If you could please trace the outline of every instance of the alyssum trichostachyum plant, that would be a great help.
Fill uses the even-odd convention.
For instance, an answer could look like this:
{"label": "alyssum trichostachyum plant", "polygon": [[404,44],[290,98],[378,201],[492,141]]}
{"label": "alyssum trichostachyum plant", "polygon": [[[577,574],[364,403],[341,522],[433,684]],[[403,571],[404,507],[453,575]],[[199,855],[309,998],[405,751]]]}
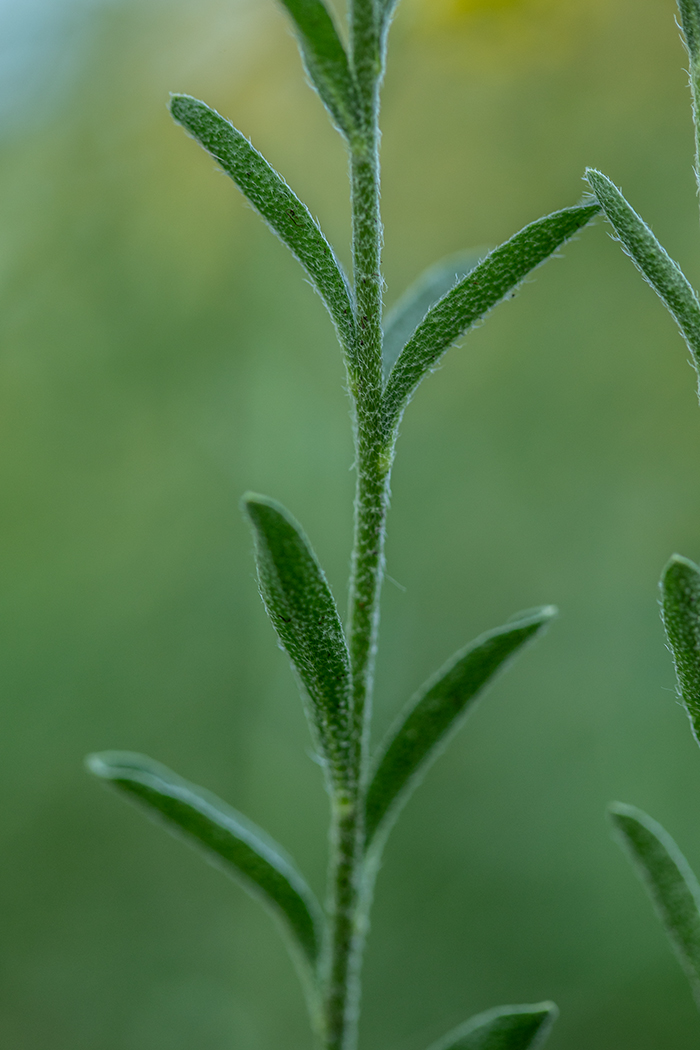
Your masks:
{"label": "alyssum trichostachyum plant", "polygon": [[[611,818],[622,843],[644,881],[690,983],[697,1003],[700,1008],[700,885],[683,854],[664,828],[638,808],[615,802],[610,808]],[[700,376],[700,299],[676,262],[671,259],[647,225],[605,175],[590,169],[585,175],[617,238],[649,284],[654,288],[676,321],[690,351],[693,365]],[[661,611],[668,643],[674,659],[679,695],[688,714],[695,739],[700,743],[700,567],[681,555],[672,556],[661,579]],[[678,0],[682,35],[690,60],[690,83],[696,146],[695,173],[700,192],[700,0]]]}
{"label": "alyssum trichostachyum plant", "polygon": [[[527,610],[458,651],[417,693],[378,749],[370,751],[370,723],[390,478],[398,429],[404,410],[423,377],[437,365],[445,351],[600,211],[595,201],[562,210],[535,221],[486,256],[435,266],[405,296],[383,327],[378,112],[388,30],[395,0],[350,0],[347,48],[322,0],[282,0],[295,30],[306,72],[348,148],[351,189],[353,281],[351,285],[314,217],[279,175],[230,122],[202,102],[184,94],[171,97],[171,116],[210,153],[299,261],[331,314],[344,359],[354,424],[356,487],[348,621],[344,629],[326,578],[302,529],[285,509],[271,499],[249,493],[242,501],[254,534],[259,586],[265,607],[298,678],[314,742],[324,770],[331,811],[328,901],[322,909],[290,859],[261,831],[226,804],[142,755],[114,752],[90,756],[89,769],[125,793],[256,894],[282,922],[300,972],[315,1033],[324,1050],[354,1050],[360,995],[360,967],[376,870],[390,827],[415,784],[492,677],[547,624],[555,611],[550,607]],[[556,1013],[551,1002],[530,1006],[500,1008],[474,1018],[441,1041],[441,1050],[526,1050],[543,1041]]]}

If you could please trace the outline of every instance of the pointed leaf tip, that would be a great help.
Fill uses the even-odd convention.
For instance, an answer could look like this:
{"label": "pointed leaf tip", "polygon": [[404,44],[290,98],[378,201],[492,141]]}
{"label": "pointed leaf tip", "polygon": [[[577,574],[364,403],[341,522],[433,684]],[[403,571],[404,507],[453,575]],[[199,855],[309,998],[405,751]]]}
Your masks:
{"label": "pointed leaf tip", "polygon": [[676,954],[689,980],[696,1000],[700,1007],[700,886],[686,859],[674,841],[664,828],[644,812],[632,806],[617,802],[609,807],[610,818],[622,844],[644,884]]}
{"label": "pointed leaf tip", "polygon": [[278,173],[238,130],[230,122],[204,103],[188,95],[173,94],[170,101],[170,110],[173,117],[220,165],[281,240],[301,263],[324,302],[336,327],[340,341],[348,352],[354,345],[354,325],[352,304],[348,282],[332,249],[310,212]]}
{"label": "pointed leaf tip", "polygon": [[369,845],[381,826],[387,833],[401,808],[431,763],[438,756],[484,689],[525,644],[541,632],[556,614],[555,606],[545,606],[520,613],[503,626],[482,635],[459,652],[419,690],[390,730],[378,752],[366,799],[366,839]]}
{"label": "pointed leaf tip", "polygon": [[243,499],[243,506],[253,528],[259,584],[265,606],[280,640],[298,674],[309,702],[307,712],[316,744],[327,763],[336,786],[346,786],[354,774],[354,754],[351,745],[352,727],[349,655],[343,629],[329,585],[309,542],[300,526],[280,503],[249,492]]}
{"label": "pointed leaf tip", "polygon": [[700,743],[700,568],[690,560],[675,553],[665,567],[661,581],[662,617],[667,637],[674,661],[680,695],[689,717],[696,740]]}
{"label": "pointed leaf tip", "polygon": [[258,897],[282,921],[313,972],[317,964],[322,937],[322,912],[312,893],[286,853],[261,830],[241,814],[207,791],[188,782],[162,765],[143,755],[129,752],[103,752],[87,756],[86,763],[88,770],[124,793],[173,834],[198,848],[209,861],[240,883],[253,895]]}
{"label": "pointed leaf tip", "polygon": [[448,1034],[432,1046],[429,1050],[535,1050],[543,1045],[558,1015],[558,1009],[553,1002],[543,1002],[538,1004],[518,1006],[503,1006],[477,1015]]}

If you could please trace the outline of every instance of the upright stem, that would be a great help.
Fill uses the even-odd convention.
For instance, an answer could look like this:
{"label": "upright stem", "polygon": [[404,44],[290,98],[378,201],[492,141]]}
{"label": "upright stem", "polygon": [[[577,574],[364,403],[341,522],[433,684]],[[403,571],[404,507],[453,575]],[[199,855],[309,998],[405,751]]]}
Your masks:
{"label": "upright stem", "polygon": [[383,573],[385,521],[388,502],[389,467],[383,454],[381,292],[381,224],[379,208],[378,95],[381,72],[380,44],[373,0],[353,0],[351,14],[352,55],[361,111],[362,131],[352,141],[350,161],[353,235],[353,260],[357,339],[354,354],[355,445],[357,473],[354,540],[350,586],[349,644],[353,682],[353,743],[356,773],[351,791],[333,802],[331,849],[330,954],[325,1016],[327,1050],[355,1050],[360,989],[359,973],[364,937],[361,892],[361,871],[364,848],[363,805],[363,779],[367,763],[374,666],[379,618],[379,600]]}

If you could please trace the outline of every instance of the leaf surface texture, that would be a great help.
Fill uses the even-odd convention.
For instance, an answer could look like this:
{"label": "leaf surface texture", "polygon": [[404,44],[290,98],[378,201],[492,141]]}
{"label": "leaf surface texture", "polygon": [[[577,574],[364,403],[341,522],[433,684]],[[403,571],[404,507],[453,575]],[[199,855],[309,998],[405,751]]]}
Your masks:
{"label": "leaf surface texture", "polygon": [[351,296],[347,281],[332,249],[308,209],[267,161],[231,123],[204,103],[188,95],[173,95],[170,106],[172,115],[215,159],[300,262],[328,308],[344,347],[351,348],[354,342],[354,324]]}
{"label": "leaf surface texture", "polygon": [[90,771],[124,793],[173,834],[184,839],[202,851],[208,860],[234,878],[283,920],[312,969],[316,966],[321,944],[321,912],[313,894],[286,854],[264,832],[227,804],[205,790],[186,781],[165,767],[143,755],[127,752],[106,752],[90,756],[87,763]]}
{"label": "leaf surface texture", "polygon": [[484,688],[512,657],[548,623],[557,610],[549,606],[521,614],[506,625],[485,633],[454,655],[446,665],[422,687],[391,729],[376,759],[366,798],[366,837],[368,844],[384,821],[388,827],[428,766],[438,755]]}
{"label": "leaf surface texture", "polygon": [[396,424],[405,405],[426,373],[436,365],[445,351],[499,302],[516,289],[528,274],[541,264],[588,222],[599,210],[598,204],[563,209],[533,222],[492,252],[430,309],[402,350],[389,376],[385,393],[385,409],[390,429]]}
{"label": "leaf surface texture", "polygon": [[350,668],[346,640],[330,588],[308,540],[298,524],[280,504],[261,496],[249,494],[242,500],[254,532],[259,585],[267,611],[283,646],[293,663],[309,700],[308,712],[316,744],[328,766],[334,783],[342,788],[350,783],[353,775],[351,744]]}
{"label": "leaf surface texture", "polygon": [[611,818],[623,844],[644,883],[677,955],[689,979],[696,999],[700,1006],[700,887],[687,861],[676,844],[663,827],[642,811],[621,803],[615,803],[610,809]]}

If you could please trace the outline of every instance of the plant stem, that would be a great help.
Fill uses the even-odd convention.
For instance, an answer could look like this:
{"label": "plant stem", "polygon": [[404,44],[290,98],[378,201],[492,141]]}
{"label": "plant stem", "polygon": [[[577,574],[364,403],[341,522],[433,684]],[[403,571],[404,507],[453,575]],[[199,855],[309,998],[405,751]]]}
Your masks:
{"label": "plant stem", "polygon": [[333,800],[331,851],[330,948],[325,1017],[327,1050],[355,1050],[360,990],[359,972],[364,941],[364,921],[361,896],[361,871],[364,851],[363,780],[368,757],[369,729],[384,555],[384,542],[390,467],[383,453],[381,290],[381,224],[379,208],[378,97],[382,63],[373,0],[353,0],[351,15],[352,56],[360,104],[362,130],[351,143],[350,168],[352,208],[356,338],[350,377],[355,411],[356,490],[354,539],[350,585],[349,644],[353,685],[352,783],[349,794]]}

